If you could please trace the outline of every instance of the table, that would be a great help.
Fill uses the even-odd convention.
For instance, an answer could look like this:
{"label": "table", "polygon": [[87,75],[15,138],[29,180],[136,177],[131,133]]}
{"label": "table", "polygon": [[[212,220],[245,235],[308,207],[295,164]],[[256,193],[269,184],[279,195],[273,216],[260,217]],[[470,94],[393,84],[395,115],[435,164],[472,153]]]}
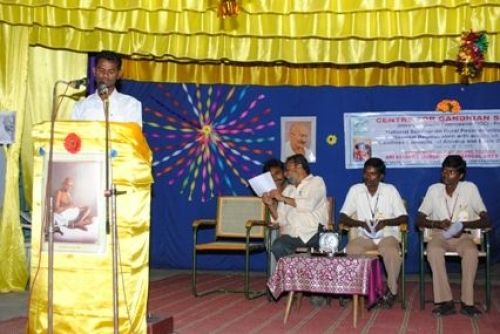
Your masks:
{"label": "table", "polygon": [[381,263],[378,257],[362,255],[356,256],[337,256],[331,257],[311,255],[312,254],[296,254],[281,258],[278,262],[276,269],[266,284],[275,298],[279,297],[284,292],[290,292],[285,313],[284,324],[287,321],[293,299],[294,292],[304,292],[334,294],[344,294],[353,296],[353,327],[357,326],[358,304],[358,295],[367,295],[369,305],[374,304],[383,293],[383,284]]}

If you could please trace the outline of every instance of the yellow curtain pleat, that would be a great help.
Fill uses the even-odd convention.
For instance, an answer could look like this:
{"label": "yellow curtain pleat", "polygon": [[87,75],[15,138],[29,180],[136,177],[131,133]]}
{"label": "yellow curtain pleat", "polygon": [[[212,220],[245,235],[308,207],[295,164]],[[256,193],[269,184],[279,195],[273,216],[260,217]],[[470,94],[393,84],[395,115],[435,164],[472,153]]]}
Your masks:
{"label": "yellow curtain pleat", "polygon": [[[415,37],[424,34],[456,34],[457,30],[474,22],[483,25],[485,30],[492,31],[498,26],[494,19],[499,7],[498,1],[442,1],[366,1],[362,0],[352,1],[296,1],[239,0],[241,12],[231,25],[224,26],[223,22],[229,22],[218,17],[217,8],[218,1],[174,1],[170,1],[165,4],[152,1],[42,1],[26,1],[21,4],[2,0],[4,9],[0,15],[1,20],[20,24],[56,27],[68,26],[80,30],[105,30],[113,32],[126,32],[131,30],[155,34],[190,34],[203,33],[209,35],[219,34],[225,28],[232,28],[225,33],[239,35],[290,36],[315,36],[325,38],[346,38],[356,36],[363,38]],[[378,23],[375,30],[371,29],[370,23]]]}
{"label": "yellow curtain pleat", "polygon": [[[321,63],[350,64],[371,63],[376,62],[385,64],[399,61],[411,63],[430,62],[442,62],[455,59],[458,52],[459,40],[458,36],[423,36],[417,39],[404,39],[372,40],[353,39],[331,40],[310,37],[287,39],[282,37],[266,38],[248,36],[168,35],[159,35],[130,32],[126,34],[117,34],[104,31],[80,32],[68,27],[59,28],[57,34],[51,33],[55,29],[46,27],[33,27],[31,43],[59,49],[76,49],[90,52],[106,48],[119,51],[124,54],[148,56],[157,60],[200,61],[215,61],[226,59],[237,62],[274,62],[279,61],[296,64]],[[490,46],[485,56],[487,61],[500,61],[500,42],[500,34],[488,35]]]}
{"label": "yellow curtain pleat", "polygon": [[278,3],[261,0],[240,0],[241,12],[236,18],[222,20],[217,13],[217,1],[140,1],[134,2],[106,1],[87,1],[80,4],[76,1],[32,1],[22,5],[0,0],[3,8],[0,14],[0,21],[33,26],[29,43],[54,48],[88,51],[95,51],[105,48],[132,55],[155,57],[159,59],[192,60],[217,60],[224,59],[243,62],[269,62],[354,64],[374,62],[389,63],[400,61],[413,63],[430,62],[438,63],[455,59],[460,35],[466,30],[485,31],[491,44],[485,58],[490,62],[500,62],[499,34],[500,30],[500,3],[496,1],[395,1],[282,1]]}
{"label": "yellow curtain pleat", "polygon": [[[211,64],[162,62],[143,60],[125,60],[123,64],[123,79],[142,81],[214,84],[220,83],[231,84],[245,84],[271,86],[289,85],[296,86],[371,86],[385,85],[390,86],[432,84],[452,84],[460,82],[461,78],[456,71],[454,64],[440,65],[436,64],[404,65],[363,67],[347,66],[331,66],[309,65],[295,66],[280,64]],[[491,65],[483,69],[480,78],[480,82],[492,82],[500,80],[500,65]],[[471,79],[470,83],[479,82]]]}
{"label": "yellow curtain pleat", "polygon": [[16,120],[15,143],[7,147],[3,146],[6,159],[5,192],[0,218],[0,292],[21,291],[25,289],[28,278],[28,274],[24,244],[24,239],[20,222],[19,181],[19,158],[25,110],[24,105],[26,94],[28,47],[28,36],[26,27],[15,27],[0,23],[0,68],[0,108],[16,112]]}
{"label": "yellow curtain pleat", "polygon": [[[282,0],[278,1],[258,0],[236,0],[243,11],[251,13],[268,12],[280,14],[286,14],[296,12],[305,12],[309,13],[320,12],[340,13],[353,12],[391,10],[398,11],[412,10],[424,7],[455,7],[466,6],[475,7],[498,4],[498,0],[377,0],[334,0],[312,1]],[[48,6],[58,8],[73,9],[86,8],[90,10],[105,8],[120,11],[139,9],[147,11],[182,11],[203,12],[209,9],[214,9],[218,6],[219,0],[177,0],[173,1],[157,0],[136,0],[132,1],[114,0],[43,0],[26,0],[22,1],[2,0],[13,6],[20,6],[28,8],[34,8]]]}

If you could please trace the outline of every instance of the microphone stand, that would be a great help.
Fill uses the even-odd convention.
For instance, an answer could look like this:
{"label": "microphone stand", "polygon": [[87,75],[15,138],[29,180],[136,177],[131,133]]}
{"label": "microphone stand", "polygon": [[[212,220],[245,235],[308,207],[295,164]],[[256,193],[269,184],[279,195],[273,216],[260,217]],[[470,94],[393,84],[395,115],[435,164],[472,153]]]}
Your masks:
{"label": "microphone stand", "polygon": [[48,241],[48,245],[47,249],[48,253],[47,275],[47,322],[48,334],[53,334],[53,281],[54,259],[54,200],[52,195],[49,191],[53,176],[53,151],[55,132],[55,121],[56,121],[59,104],[56,102],[57,98],[57,88],[60,83],[69,84],[68,82],[59,80],[55,82],[53,89],[51,118],[49,144],[49,147],[47,169],[47,176],[45,188],[45,208],[40,243],[43,245],[45,235],[47,234]]}
{"label": "microphone stand", "polygon": [[[109,235],[111,230],[112,250],[112,267],[113,283],[112,287],[113,291],[113,326],[114,334],[119,334],[119,303],[118,298],[119,294],[118,287],[118,232],[116,214],[116,188],[111,179],[111,165],[109,157],[110,147],[110,132],[109,109],[109,96],[107,88],[105,89],[99,89],[99,94],[103,100],[104,105],[105,123],[105,170],[106,188],[105,192],[106,202],[106,230]],[[111,200],[111,209],[110,206],[110,198]],[[111,213],[111,220],[110,217],[110,211]]]}

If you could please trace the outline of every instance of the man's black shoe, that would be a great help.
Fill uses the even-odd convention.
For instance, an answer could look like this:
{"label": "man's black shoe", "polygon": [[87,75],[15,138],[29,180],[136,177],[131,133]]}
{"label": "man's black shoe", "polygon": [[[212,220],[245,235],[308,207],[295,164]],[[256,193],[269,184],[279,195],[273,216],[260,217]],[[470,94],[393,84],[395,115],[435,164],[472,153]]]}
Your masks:
{"label": "man's black shoe", "polygon": [[470,317],[477,317],[481,315],[483,313],[473,305],[465,305],[462,301],[461,305],[461,309],[460,313]]}
{"label": "man's black shoe", "polygon": [[382,297],[380,306],[383,308],[388,309],[392,308],[393,305],[396,300],[396,295],[392,294],[390,290],[387,290],[386,294]]}
{"label": "man's black shoe", "polygon": [[390,291],[389,288],[384,295],[380,296],[376,302],[367,308],[370,310],[374,308],[383,308],[387,309],[392,308],[392,307],[394,303],[397,298],[397,295],[393,295]]}
{"label": "man's black shoe", "polygon": [[455,314],[456,312],[455,308],[454,303],[453,301],[448,301],[446,302],[445,302],[438,304],[438,306],[432,310],[432,313],[437,316],[445,316]]}

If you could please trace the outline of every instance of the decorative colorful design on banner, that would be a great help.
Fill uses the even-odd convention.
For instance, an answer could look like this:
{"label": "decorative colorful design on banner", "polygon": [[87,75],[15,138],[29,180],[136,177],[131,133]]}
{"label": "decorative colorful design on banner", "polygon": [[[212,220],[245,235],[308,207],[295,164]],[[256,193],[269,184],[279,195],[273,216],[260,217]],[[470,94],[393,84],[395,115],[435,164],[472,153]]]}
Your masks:
{"label": "decorative colorful design on banner", "polygon": [[275,126],[276,122],[270,118],[271,108],[264,104],[265,94],[253,95],[249,93],[249,87],[190,85],[182,84],[182,90],[175,94],[163,84],[158,84],[157,108],[145,107],[144,111],[149,121],[143,122],[147,128],[146,134],[154,153],[154,172],[156,177],[167,177],[169,186],[179,182],[181,186],[180,192],[188,195],[189,201],[199,191],[202,203],[227,188],[232,194],[236,194],[235,190],[234,177],[247,187],[247,179],[254,176],[256,170],[253,166],[259,166],[273,153],[265,144],[276,140],[271,131],[266,131]]}

